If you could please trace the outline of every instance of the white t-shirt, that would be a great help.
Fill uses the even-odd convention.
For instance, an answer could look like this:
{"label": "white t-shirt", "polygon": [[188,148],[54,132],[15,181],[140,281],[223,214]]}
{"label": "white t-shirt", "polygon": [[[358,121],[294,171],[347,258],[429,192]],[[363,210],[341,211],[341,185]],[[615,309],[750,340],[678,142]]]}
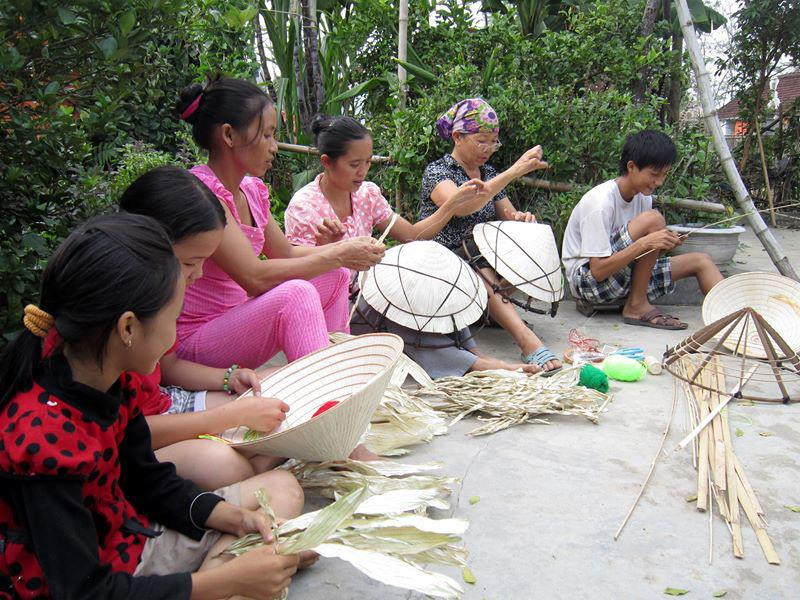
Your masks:
{"label": "white t-shirt", "polygon": [[652,209],[652,197],[636,194],[631,201],[626,201],[622,198],[616,180],[612,179],[594,187],[583,196],[572,212],[565,231],[562,247],[562,258],[573,294],[577,294],[573,282],[573,274],[592,257],[609,257],[612,253],[610,238],[612,233],[643,212]]}

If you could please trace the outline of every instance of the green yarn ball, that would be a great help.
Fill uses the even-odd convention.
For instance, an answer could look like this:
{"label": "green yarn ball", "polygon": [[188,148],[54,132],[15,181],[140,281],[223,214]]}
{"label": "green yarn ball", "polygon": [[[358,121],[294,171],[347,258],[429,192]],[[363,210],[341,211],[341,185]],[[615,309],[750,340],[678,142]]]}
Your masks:
{"label": "green yarn ball", "polygon": [[604,372],[609,378],[620,381],[631,382],[637,381],[643,378],[647,370],[646,366],[641,362],[635,359],[629,357],[618,355],[611,355],[604,360],[603,367]]}
{"label": "green yarn ball", "polygon": [[608,378],[604,372],[590,364],[586,364],[581,368],[578,384],[579,385],[587,388],[594,389],[602,393],[607,393],[609,389]]}

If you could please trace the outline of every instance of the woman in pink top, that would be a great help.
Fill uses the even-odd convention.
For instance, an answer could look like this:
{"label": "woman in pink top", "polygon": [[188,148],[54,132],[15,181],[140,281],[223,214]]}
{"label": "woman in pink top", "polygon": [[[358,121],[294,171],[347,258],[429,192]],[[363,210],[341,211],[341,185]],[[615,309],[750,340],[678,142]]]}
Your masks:
{"label": "woman in pink top", "polygon": [[[294,194],[285,213],[286,238],[297,246],[319,246],[360,236],[371,236],[374,228],[382,232],[387,228],[394,213],[377,185],[364,180],[371,165],[373,142],[369,130],[353,118],[345,116],[332,118],[325,115],[317,115],[311,125],[324,171],[308,184]],[[391,237],[401,242],[433,238],[451,219],[460,205],[475,199],[482,192],[483,184],[479,179],[465,182],[453,197],[428,218],[413,224],[399,215],[390,231]]]}
{"label": "woman in pink top", "polygon": [[208,164],[190,169],[222,202],[227,222],[220,245],[205,265],[205,272],[188,291],[178,325],[178,357],[212,366],[227,367],[234,363],[251,368],[258,367],[281,350],[292,361],[328,344],[328,331],[348,331],[348,269],[364,270],[379,262],[384,250],[370,238],[354,238],[321,248],[299,248],[291,245],[270,214],[269,191],[259,177],[270,169],[278,148],[274,136],[277,124],[276,110],[270,98],[256,85],[242,80],[218,78],[204,87],[196,84],[183,89],[178,106],[181,118],[192,124],[194,141],[209,152]]}

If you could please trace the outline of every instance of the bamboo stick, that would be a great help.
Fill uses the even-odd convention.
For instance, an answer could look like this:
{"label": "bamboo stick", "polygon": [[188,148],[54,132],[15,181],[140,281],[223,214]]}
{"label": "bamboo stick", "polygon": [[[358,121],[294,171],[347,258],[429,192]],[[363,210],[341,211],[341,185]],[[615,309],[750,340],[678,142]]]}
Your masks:
{"label": "bamboo stick", "polygon": [[[709,437],[705,431],[699,438],[698,465],[698,475],[697,508],[701,512],[706,510],[706,508],[709,504],[709,492],[708,488],[709,476]],[[700,415],[704,418],[708,413],[708,407],[703,403],[700,407]]]}
{"label": "bamboo stick", "polygon": [[[312,155],[319,155],[318,149],[314,147],[303,145],[280,142],[277,143],[279,151],[283,151],[297,153]],[[373,155],[371,158],[371,162],[376,163],[391,163],[393,159],[389,156]]]}
{"label": "bamboo stick", "polygon": [[677,380],[675,380],[673,398],[668,419],[657,451],[652,461],[647,475],[641,487],[630,508],[614,536],[615,542],[619,537],[623,529],[627,523],[636,507],[651,477],[658,459],[662,452],[665,440],[668,435],[672,421],[677,398]]}
{"label": "bamboo stick", "polygon": [[758,363],[750,368],[741,381],[731,392],[726,395],[724,400],[719,403],[716,408],[703,418],[697,426],[676,446],[676,450],[684,448],[687,444],[705,428],[708,424],[741,390],[758,368]]}
{"label": "bamboo stick", "polygon": [[739,506],[738,479],[735,472],[735,465],[728,420],[727,411],[721,413],[722,428],[725,447],[726,473],[729,513],[732,529],[733,551],[735,557],[742,558],[744,555],[743,543],[739,511]]}
{"label": "bamboo stick", "polygon": [[780,558],[776,551],[768,534],[749,496],[745,494],[739,497],[739,499],[741,505],[755,533],[766,559],[771,564],[780,565]]}
{"label": "bamboo stick", "polygon": [[739,459],[734,454],[734,463],[737,476],[741,485],[742,490],[750,497],[753,506],[757,514],[762,517],[764,516],[764,512],[758,500],[754,490],[750,484]]}

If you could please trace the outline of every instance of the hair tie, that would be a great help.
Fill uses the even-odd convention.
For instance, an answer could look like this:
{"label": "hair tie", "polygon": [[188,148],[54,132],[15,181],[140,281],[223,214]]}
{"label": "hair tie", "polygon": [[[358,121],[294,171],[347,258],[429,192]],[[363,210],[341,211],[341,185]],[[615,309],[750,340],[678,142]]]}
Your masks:
{"label": "hair tie", "polygon": [[203,95],[202,91],[187,107],[181,114],[180,117],[182,120],[186,120],[196,111],[199,106],[200,101]]}
{"label": "hair tie", "polygon": [[54,326],[54,317],[50,314],[33,304],[28,304],[24,309],[23,323],[29,331],[38,337],[43,338],[47,337],[49,330]]}

